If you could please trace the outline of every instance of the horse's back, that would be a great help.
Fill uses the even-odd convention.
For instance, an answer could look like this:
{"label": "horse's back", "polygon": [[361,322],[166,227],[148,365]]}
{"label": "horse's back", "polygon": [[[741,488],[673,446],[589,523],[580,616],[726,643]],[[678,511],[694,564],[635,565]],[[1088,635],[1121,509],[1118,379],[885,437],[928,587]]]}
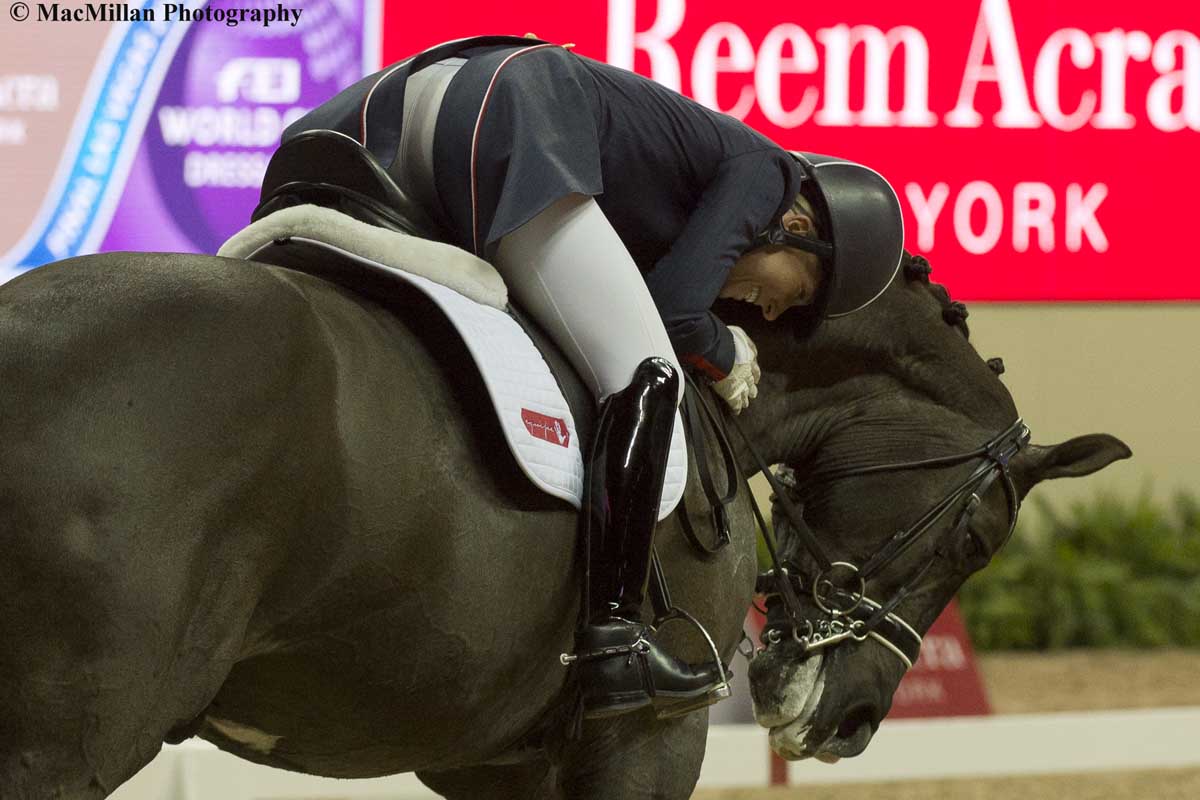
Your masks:
{"label": "horse's back", "polygon": [[[337,430],[330,403],[336,380],[333,357],[319,343],[321,333],[306,308],[305,298],[276,275],[222,259],[188,255],[116,253],[74,259],[40,268],[0,288],[0,364],[7,389],[0,398],[0,446],[10,491],[19,486],[30,498],[56,488],[64,505],[92,509],[136,505],[142,510],[200,511],[206,501],[228,496],[231,485],[264,484],[276,489],[312,482],[321,474],[310,450],[323,439],[331,443]],[[243,487],[241,502],[253,505]]]}

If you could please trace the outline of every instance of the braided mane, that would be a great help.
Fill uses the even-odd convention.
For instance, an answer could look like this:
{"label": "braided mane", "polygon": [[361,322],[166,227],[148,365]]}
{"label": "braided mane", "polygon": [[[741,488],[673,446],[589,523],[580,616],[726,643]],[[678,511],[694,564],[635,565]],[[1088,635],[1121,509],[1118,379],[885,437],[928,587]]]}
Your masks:
{"label": "braided mane", "polygon": [[[924,284],[932,296],[938,301],[942,308],[942,317],[946,323],[953,326],[969,341],[969,328],[966,322],[969,313],[965,304],[952,300],[947,289],[943,285],[932,282],[929,277],[932,271],[930,263],[923,256],[906,254],[907,258],[904,266],[905,276],[908,281],[918,281]],[[986,361],[989,368],[997,375],[1003,374],[1005,370],[1003,362],[1000,358],[991,358]]]}
{"label": "braided mane", "polygon": [[942,308],[942,316],[945,322],[955,327],[969,341],[969,328],[966,322],[969,314],[965,304],[952,300],[947,289],[943,285],[932,282],[930,278],[932,268],[929,262],[923,256],[907,254],[907,259],[904,266],[906,280],[918,281],[924,284],[934,298],[938,301]]}

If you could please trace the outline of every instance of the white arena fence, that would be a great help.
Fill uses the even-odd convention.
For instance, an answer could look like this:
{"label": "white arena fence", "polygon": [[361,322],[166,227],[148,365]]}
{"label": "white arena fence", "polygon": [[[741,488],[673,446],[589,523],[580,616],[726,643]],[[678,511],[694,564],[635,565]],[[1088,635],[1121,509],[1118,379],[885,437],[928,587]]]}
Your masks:
{"label": "white arena fence", "polygon": [[[1143,710],[953,718],[933,720],[897,720],[884,723],[865,755],[830,765],[809,761],[788,765],[788,777],[791,784],[897,780],[951,777],[1042,774],[1107,770],[1200,767],[1200,707]],[[316,778],[256,765],[231,756],[195,739],[178,746],[167,746],[154,761],[113,796],[113,800],[420,800],[436,797],[411,774],[368,780],[344,780]],[[707,755],[700,779],[700,787],[766,786],[769,782],[770,760],[765,731],[753,725],[716,725],[710,730]]]}

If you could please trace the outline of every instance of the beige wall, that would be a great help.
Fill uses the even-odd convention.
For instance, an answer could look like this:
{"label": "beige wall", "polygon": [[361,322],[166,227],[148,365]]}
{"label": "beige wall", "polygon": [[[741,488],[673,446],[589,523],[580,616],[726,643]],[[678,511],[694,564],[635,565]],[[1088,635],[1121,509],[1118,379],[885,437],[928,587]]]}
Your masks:
{"label": "beige wall", "polygon": [[970,306],[971,340],[983,357],[1002,356],[1008,371],[1003,378],[1038,443],[1055,443],[1084,433],[1105,432],[1118,436],[1132,448],[1135,456],[1089,478],[1047,483],[1034,492],[1057,504],[1094,495],[1100,488],[1132,496],[1148,485],[1160,499],[1183,487],[1200,493],[1200,304],[974,304]]}

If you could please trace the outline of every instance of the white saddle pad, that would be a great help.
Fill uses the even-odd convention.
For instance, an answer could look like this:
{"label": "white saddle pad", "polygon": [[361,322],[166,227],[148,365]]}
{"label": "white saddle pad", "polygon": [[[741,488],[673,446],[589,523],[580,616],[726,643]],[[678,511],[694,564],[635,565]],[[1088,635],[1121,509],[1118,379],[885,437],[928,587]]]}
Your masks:
{"label": "white saddle pad", "polygon": [[[250,259],[282,237],[329,251],[331,257],[349,258],[400,277],[420,290],[443,310],[465,342],[481,374],[506,439],[521,470],[542,490],[581,508],[584,472],[582,454],[571,411],[550,369],[532,340],[506,311],[507,293],[501,277],[490,264],[459,248],[371,226],[329,209],[307,205],[284,209],[257,221],[235,235],[217,253],[221,256]],[[687,452],[681,417],[677,411],[659,516],[660,520],[672,512],[682,496],[687,476]]]}

